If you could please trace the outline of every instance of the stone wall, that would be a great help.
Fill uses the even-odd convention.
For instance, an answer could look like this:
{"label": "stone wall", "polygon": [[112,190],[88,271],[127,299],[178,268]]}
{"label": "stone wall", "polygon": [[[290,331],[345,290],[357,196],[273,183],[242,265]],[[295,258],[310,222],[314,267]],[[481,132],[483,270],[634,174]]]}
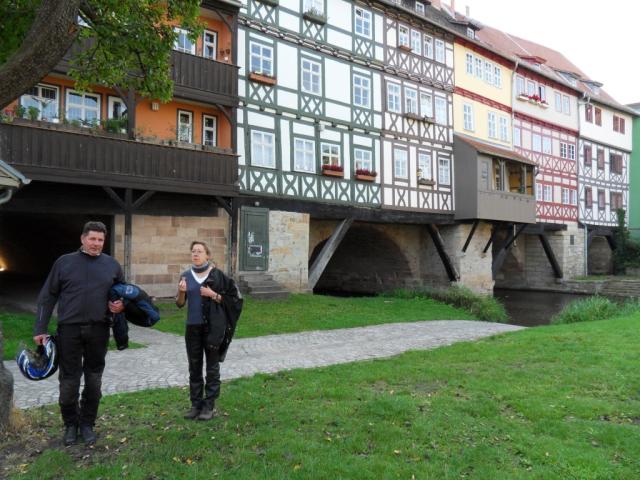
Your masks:
{"label": "stone wall", "polygon": [[309,239],[309,214],[280,211],[269,211],[269,262],[268,273],[272,275],[274,279],[289,290],[295,292],[301,292],[308,291],[308,261]]}
{"label": "stone wall", "polygon": [[[212,260],[223,270],[227,270],[227,233],[230,219],[221,209],[218,217],[199,217],[183,216],[179,217],[161,216],[134,215],[132,219],[132,256],[131,261],[132,273],[130,281],[142,287],[151,295],[159,297],[171,297],[175,295],[180,273],[187,269],[191,263],[189,247],[193,240],[206,241],[212,252]],[[124,215],[116,215],[115,220],[115,256],[123,265],[124,261]]]}
{"label": "stone wall", "polygon": [[611,249],[605,237],[594,237],[588,249],[588,262],[589,274],[595,275],[610,274],[613,272],[613,258]]}

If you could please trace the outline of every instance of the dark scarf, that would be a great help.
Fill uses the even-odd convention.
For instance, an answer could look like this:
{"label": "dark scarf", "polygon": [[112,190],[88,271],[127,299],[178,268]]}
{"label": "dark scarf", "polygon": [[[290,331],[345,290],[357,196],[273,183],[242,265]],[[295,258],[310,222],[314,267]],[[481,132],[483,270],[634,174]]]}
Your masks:
{"label": "dark scarf", "polygon": [[192,265],[191,269],[196,273],[202,273],[206,271],[209,267],[209,263],[207,260],[202,266],[198,267],[192,264]]}

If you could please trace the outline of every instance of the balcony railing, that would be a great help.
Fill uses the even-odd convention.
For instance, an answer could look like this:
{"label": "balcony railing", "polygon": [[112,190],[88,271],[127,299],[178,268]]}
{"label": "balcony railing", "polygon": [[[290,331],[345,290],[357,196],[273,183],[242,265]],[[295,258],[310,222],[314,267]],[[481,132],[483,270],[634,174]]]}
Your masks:
{"label": "balcony railing", "polygon": [[47,124],[40,122],[33,124],[23,121],[13,123],[0,123],[0,158],[18,169],[33,180],[187,193],[228,196],[237,194],[238,166],[237,156],[229,153],[192,148],[183,148],[129,140],[120,135],[79,129],[69,130],[66,125]]}

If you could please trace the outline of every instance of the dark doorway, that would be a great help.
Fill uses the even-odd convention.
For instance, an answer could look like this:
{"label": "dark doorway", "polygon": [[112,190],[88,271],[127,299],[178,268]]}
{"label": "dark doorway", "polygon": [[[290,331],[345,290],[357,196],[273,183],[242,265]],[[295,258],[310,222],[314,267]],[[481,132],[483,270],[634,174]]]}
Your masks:
{"label": "dark doorway", "polygon": [[[17,307],[23,309],[32,310],[37,294],[53,263],[60,255],[78,250],[80,244],[80,237],[83,225],[90,220],[103,221],[109,231],[113,230],[113,216],[60,214],[18,213],[4,212],[0,214],[0,305]],[[104,250],[108,254],[112,253],[113,237],[109,235]]]}

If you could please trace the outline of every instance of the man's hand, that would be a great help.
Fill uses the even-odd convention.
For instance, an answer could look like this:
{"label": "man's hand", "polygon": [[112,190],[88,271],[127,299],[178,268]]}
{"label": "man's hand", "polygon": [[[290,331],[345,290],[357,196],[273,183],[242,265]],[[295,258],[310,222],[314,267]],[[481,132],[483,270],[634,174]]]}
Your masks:
{"label": "man's hand", "polygon": [[47,334],[40,334],[42,335],[37,335],[33,337],[33,339],[36,345],[43,345],[45,340],[50,336]]}
{"label": "man's hand", "polygon": [[113,313],[121,313],[124,309],[124,305],[122,301],[118,300],[113,302],[111,301],[108,302],[108,307],[110,312]]}

